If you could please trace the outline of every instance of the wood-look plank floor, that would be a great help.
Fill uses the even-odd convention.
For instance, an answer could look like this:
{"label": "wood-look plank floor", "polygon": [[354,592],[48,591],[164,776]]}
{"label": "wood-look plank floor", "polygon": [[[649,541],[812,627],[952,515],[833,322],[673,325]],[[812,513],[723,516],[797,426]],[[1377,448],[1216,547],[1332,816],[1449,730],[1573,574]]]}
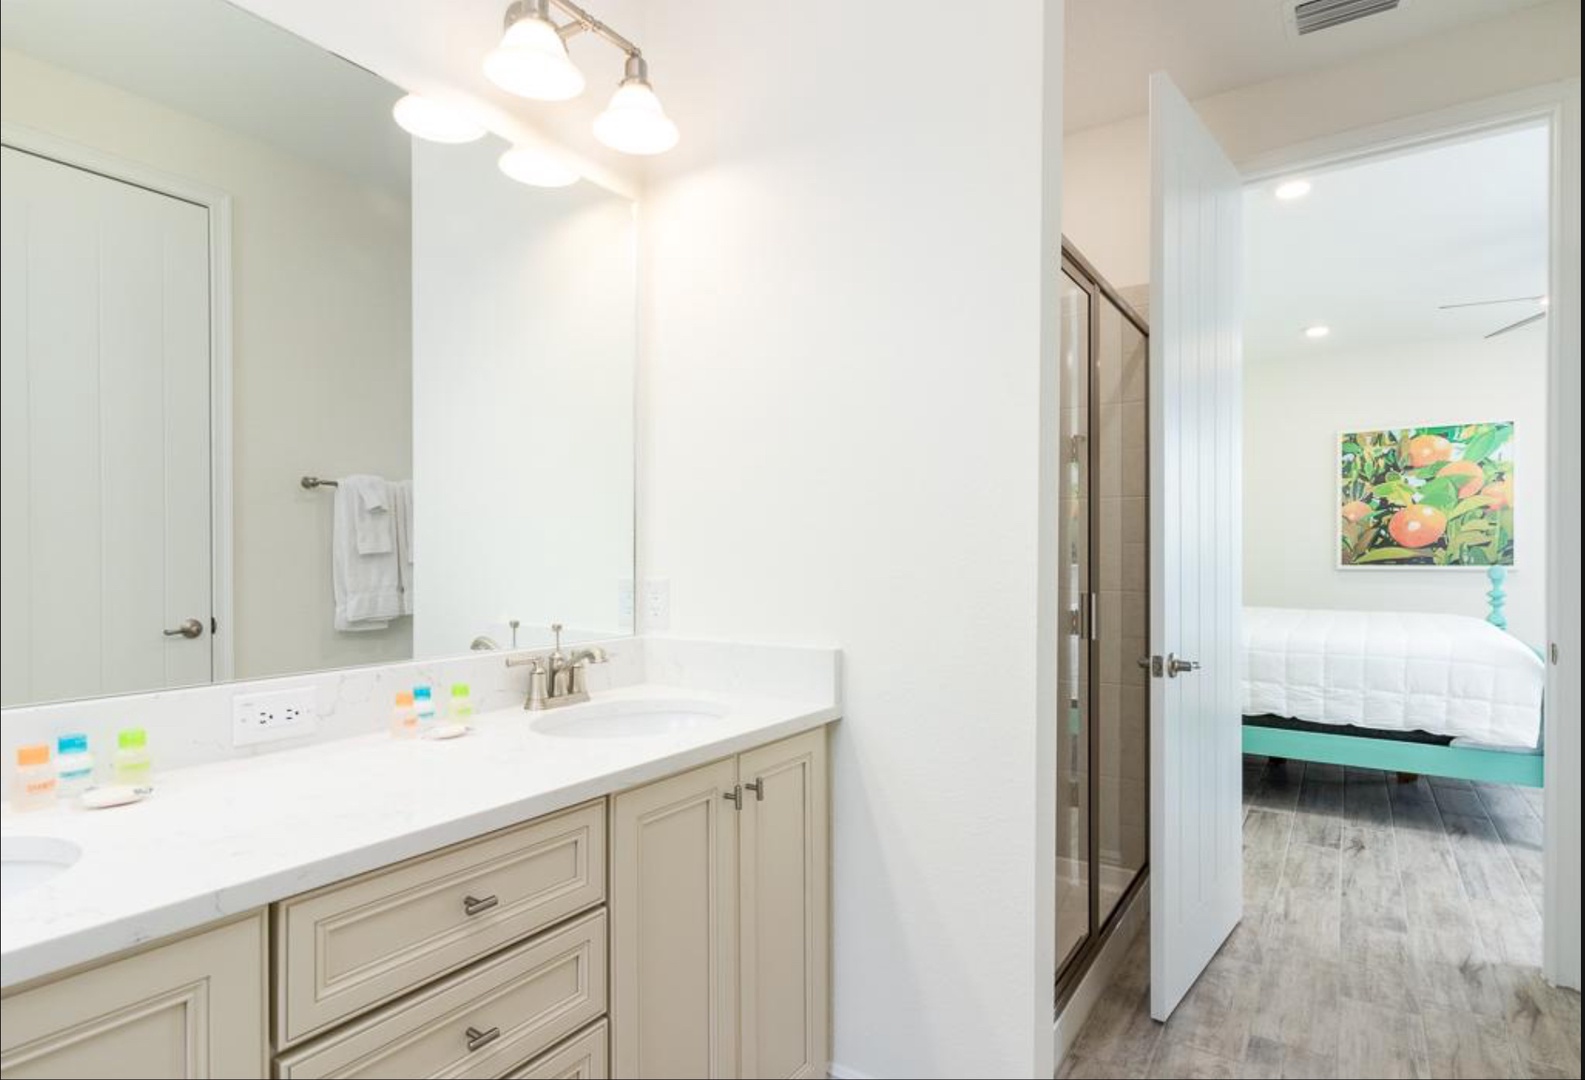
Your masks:
{"label": "wood-look plank floor", "polygon": [[1150,1020],[1148,1010],[1148,939],[1142,933],[1118,977],[1103,995],[1059,1071],[1059,1077],[1420,1077],[1581,1077],[1580,995],[1549,986],[1540,975],[1542,801],[1538,790],[1426,778],[1407,783],[1382,772],[1248,758],[1245,763],[1245,917],[1166,1025]]}

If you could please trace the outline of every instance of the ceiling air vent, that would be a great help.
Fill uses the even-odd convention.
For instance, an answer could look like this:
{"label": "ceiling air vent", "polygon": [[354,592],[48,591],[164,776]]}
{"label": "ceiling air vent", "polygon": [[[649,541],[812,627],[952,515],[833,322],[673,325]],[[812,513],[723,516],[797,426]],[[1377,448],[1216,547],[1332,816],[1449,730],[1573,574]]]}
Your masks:
{"label": "ceiling air vent", "polygon": [[1396,9],[1401,6],[1401,0],[1302,0],[1293,7],[1296,30],[1302,36]]}

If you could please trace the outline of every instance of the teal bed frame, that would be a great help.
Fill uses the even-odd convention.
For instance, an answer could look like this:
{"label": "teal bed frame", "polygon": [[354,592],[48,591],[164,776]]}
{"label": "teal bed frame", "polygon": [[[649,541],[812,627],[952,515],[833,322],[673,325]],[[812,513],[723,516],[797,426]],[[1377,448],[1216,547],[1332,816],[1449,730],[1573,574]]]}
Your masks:
{"label": "teal bed frame", "polygon": [[[1429,744],[1346,735],[1263,727],[1244,723],[1242,735],[1243,753],[1278,758],[1503,784],[1542,788],[1544,773],[1544,736],[1534,753]],[[1490,605],[1486,621],[1506,631],[1504,582],[1507,570],[1494,566],[1487,572],[1493,588],[1487,593]]]}

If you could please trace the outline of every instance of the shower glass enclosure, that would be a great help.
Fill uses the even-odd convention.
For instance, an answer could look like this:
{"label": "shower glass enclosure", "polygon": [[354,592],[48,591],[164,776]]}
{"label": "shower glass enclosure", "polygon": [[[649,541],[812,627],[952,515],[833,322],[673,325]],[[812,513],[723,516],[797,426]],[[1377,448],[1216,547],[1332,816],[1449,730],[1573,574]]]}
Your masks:
{"label": "shower glass enclosure", "polygon": [[1065,1000],[1106,937],[1115,915],[1143,872],[1148,854],[1148,674],[1138,663],[1149,651],[1147,324],[1070,248],[1065,246],[1061,279],[1060,440],[1059,597],[1064,620],[1060,639],[1056,928],[1058,1005]]}

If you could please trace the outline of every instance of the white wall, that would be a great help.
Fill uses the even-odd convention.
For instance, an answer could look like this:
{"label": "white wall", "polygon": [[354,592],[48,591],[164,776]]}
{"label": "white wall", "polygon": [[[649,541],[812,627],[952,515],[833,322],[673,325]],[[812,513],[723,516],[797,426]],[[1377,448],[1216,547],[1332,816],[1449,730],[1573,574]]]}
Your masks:
{"label": "white wall", "polygon": [[406,201],[174,110],[6,49],[0,76],[0,116],[227,192],[233,197],[235,671],[239,678],[410,657],[412,635],[405,619],[384,631],[338,635],[331,626],[330,495],[298,488],[299,475],[373,472],[405,477],[411,469],[408,207]]}
{"label": "white wall", "polygon": [[1491,340],[1441,342],[1334,353],[1323,359],[1247,357],[1245,370],[1244,585],[1246,603],[1257,606],[1442,612],[1484,617],[1490,585],[1484,571],[1337,568],[1337,433],[1431,423],[1496,420],[1515,421],[1515,566],[1507,580],[1509,630],[1537,648],[1545,642],[1547,373],[1546,335],[1538,328],[1528,328]]}
{"label": "white wall", "polygon": [[495,164],[504,146],[491,139],[462,147],[415,142],[413,150],[413,333],[416,595],[413,642],[420,656],[455,654],[481,633],[507,644],[511,617],[523,622],[522,643],[543,639],[544,626],[559,621],[580,636],[612,636],[626,631],[618,616],[619,583],[634,575],[634,378],[636,343],[634,210],[631,202],[586,182],[554,190],[526,186],[504,177]]}
{"label": "white wall", "polygon": [[1051,779],[1054,769],[1049,570],[1039,557],[1053,484],[1041,485],[1042,411],[1055,405],[1042,377],[1043,344],[1054,331],[1058,91],[1045,76],[1059,59],[1061,4],[1021,0],[998,5],[995,48],[964,48],[973,13],[942,2],[790,5],[769,0],[681,0],[653,10],[644,29],[645,55],[667,75],[667,107],[684,125],[683,144],[657,165],[643,210],[645,399],[641,452],[641,566],[671,581],[672,630],[685,634],[841,645],[844,652],[844,719],[834,732],[834,1056],[840,1067],[876,1077],[1051,1075]]}
{"label": "white wall", "polygon": [[[1575,0],[1556,1],[1368,55],[1337,67],[1243,87],[1193,102],[1235,163],[1246,163],[1266,153],[1316,139],[1580,75],[1580,4]],[[1067,134],[1064,143],[1064,233],[1102,274],[1119,288],[1148,280],[1150,226],[1148,124],[1142,116]]]}

